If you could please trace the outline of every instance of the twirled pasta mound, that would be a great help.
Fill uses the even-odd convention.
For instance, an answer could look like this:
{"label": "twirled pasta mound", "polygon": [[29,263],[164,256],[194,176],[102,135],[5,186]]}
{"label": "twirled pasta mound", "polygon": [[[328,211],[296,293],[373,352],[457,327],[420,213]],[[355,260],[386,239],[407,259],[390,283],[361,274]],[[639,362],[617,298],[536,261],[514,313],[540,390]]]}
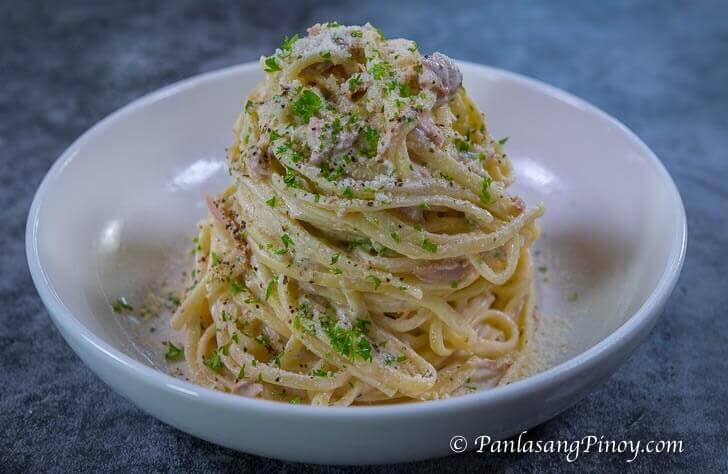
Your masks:
{"label": "twirled pasta mound", "polygon": [[190,287],[172,321],[172,328],[186,332],[185,358],[193,378],[201,384],[247,396],[318,405],[342,405],[437,399],[508,381],[531,334],[533,301],[530,246],[539,233],[533,221],[544,211],[540,206],[527,211],[522,200],[505,192],[515,176],[502,144],[488,135],[483,116],[461,86],[462,76],[454,61],[439,52],[423,57],[412,40],[386,39],[376,28],[327,24],[310,27],[306,38],[290,37],[272,56],[260,59],[267,78],[250,95],[235,126],[235,140],[227,155],[233,185],[215,199],[208,198],[209,217],[200,223]]}

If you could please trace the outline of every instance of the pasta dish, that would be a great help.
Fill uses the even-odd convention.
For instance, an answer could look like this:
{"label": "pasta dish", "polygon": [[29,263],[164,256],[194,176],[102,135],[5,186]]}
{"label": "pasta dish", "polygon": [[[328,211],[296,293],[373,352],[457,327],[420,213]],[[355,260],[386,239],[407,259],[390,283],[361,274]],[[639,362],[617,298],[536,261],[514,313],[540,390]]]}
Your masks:
{"label": "pasta dish", "polygon": [[462,87],[462,75],[454,61],[440,53],[421,55],[414,41],[386,38],[373,26],[344,26],[331,22],[312,26],[305,37],[288,37],[273,55],[260,59],[266,78],[245,100],[227,156],[232,185],[215,198],[207,197],[209,214],[198,226],[191,279],[170,325],[185,334],[184,359],[192,378],[202,385],[246,396],[313,405],[359,405],[440,399],[513,381],[533,330],[532,264],[529,249],[539,234],[534,220],[544,212],[541,206],[528,209],[520,198],[506,192],[515,177],[502,140],[490,137],[482,114]]}

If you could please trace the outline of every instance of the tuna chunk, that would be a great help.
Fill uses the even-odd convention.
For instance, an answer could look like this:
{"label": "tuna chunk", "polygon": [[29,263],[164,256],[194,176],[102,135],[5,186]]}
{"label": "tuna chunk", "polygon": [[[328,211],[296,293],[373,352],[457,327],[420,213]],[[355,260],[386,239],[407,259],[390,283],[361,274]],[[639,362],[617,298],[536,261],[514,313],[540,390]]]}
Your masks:
{"label": "tuna chunk", "polygon": [[463,260],[441,260],[416,267],[413,273],[421,280],[427,283],[437,283],[457,281],[461,279],[467,274],[471,267],[469,263]]}
{"label": "tuna chunk", "polygon": [[419,83],[422,88],[432,90],[437,96],[435,108],[449,102],[455,95],[461,86],[462,82],[462,75],[454,61],[449,57],[438,52],[436,52],[423,58],[423,70],[419,78]]}
{"label": "tuna chunk", "polygon": [[252,179],[258,182],[269,175],[269,158],[262,148],[258,146],[252,146],[246,150],[246,156],[245,161],[247,169]]}

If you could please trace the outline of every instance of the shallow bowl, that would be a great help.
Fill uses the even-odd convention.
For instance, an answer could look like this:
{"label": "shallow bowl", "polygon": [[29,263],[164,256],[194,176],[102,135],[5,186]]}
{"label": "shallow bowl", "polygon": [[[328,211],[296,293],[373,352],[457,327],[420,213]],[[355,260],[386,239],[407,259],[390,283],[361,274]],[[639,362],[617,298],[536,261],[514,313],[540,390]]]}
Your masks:
{"label": "shallow bowl", "polygon": [[247,398],[213,391],[167,375],[157,367],[144,346],[133,339],[122,317],[113,313],[110,304],[118,295],[138,296],[160,278],[160,272],[188,246],[196,221],[206,213],[202,194],[220,192],[229,181],[224,164],[224,149],[232,140],[232,126],[246,95],[263,76],[257,64],[246,64],[196,76],[143,97],[101,121],[72,144],[53,165],[37,191],[28,218],[26,240],[28,262],[35,285],[56,326],[79,357],[114,390],[160,420],[200,438],[241,451],[280,459],[321,463],[378,463],[417,460],[450,454],[452,436],[464,436],[471,449],[476,436],[507,437],[552,418],[582,398],[615,371],[653,327],[680,273],[686,245],[686,219],[679,193],[662,164],[644,143],[618,121],[574,96],[534,80],[493,68],[461,62],[465,87],[486,114],[492,134],[511,137],[506,146],[518,173],[514,190],[532,204],[543,201],[548,210],[540,222],[544,234],[537,246],[538,311],[544,326],[559,325],[549,369],[507,386],[444,400],[392,406],[335,408],[300,406]]}

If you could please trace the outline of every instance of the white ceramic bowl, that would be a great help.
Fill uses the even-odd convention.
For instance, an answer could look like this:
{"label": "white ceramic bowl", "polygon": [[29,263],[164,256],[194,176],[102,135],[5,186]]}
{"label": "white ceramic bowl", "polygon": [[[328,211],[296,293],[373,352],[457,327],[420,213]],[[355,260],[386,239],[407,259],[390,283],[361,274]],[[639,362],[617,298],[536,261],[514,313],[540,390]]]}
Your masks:
{"label": "white ceramic bowl", "polygon": [[172,426],[220,445],[267,457],[318,463],[378,463],[414,460],[448,455],[452,436],[464,435],[472,446],[476,434],[505,437],[543,422],[571,406],[613,373],[652,328],[678,277],[686,246],[686,220],[680,196],[668,173],[647,146],[616,120],[573,96],[539,82],[507,72],[462,62],[466,88],[485,112],[495,136],[511,136],[507,149],[515,163],[518,179],[515,189],[531,203],[546,202],[540,263],[549,269],[538,275],[540,311],[547,323],[559,318],[572,324],[553,368],[505,387],[446,400],[394,406],[339,408],[317,408],[250,399],[208,390],[155,370],[108,304],[118,295],[137,295],[154,281],[175,250],[188,245],[196,221],[205,214],[202,194],[220,192],[229,180],[223,164],[224,149],[232,140],[231,128],[246,94],[263,77],[256,64],[247,64],[198,76],[145,96],[99,122],[64,152],[48,173],[35,195],[27,225],[27,256],[34,283],[55,324],[76,353],[108,385],[147,412]]}

